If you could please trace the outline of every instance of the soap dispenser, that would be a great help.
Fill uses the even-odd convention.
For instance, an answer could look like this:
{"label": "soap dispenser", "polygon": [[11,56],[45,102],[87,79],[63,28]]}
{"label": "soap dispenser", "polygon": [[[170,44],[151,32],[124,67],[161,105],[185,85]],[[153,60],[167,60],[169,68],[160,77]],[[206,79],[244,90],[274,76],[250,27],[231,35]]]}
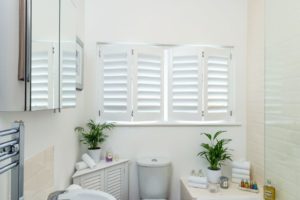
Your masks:
{"label": "soap dispenser", "polygon": [[267,180],[267,185],[264,186],[264,199],[267,200],[275,200],[275,187],[272,186],[271,180]]}

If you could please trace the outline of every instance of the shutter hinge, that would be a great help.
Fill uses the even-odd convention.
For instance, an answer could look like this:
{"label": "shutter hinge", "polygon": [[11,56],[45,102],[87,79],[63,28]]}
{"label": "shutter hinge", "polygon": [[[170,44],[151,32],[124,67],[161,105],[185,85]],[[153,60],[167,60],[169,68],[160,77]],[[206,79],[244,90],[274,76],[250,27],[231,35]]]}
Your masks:
{"label": "shutter hinge", "polygon": [[233,56],[231,52],[230,55],[230,60],[232,60]]}
{"label": "shutter hinge", "polygon": [[133,118],[134,112],[134,111],[132,110],[131,115]]}
{"label": "shutter hinge", "polygon": [[205,112],[204,111],[200,112],[202,113],[202,117],[206,116],[205,115]]}
{"label": "shutter hinge", "polygon": [[99,110],[98,113],[99,116],[101,116],[101,110]]}
{"label": "shutter hinge", "polygon": [[52,47],[52,53],[55,54],[55,47]]}
{"label": "shutter hinge", "polygon": [[134,55],[134,49],[132,49],[131,52],[132,55]]}
{"label": "shutter hinge", "polygon": [[101,51],[99,49],[99,53],[98,55],[101,59]]}
{"label": "shutter hinge", "polygon": [[205,56],[205,52],[203,50],[202,52],[202,58],[206,57]]}
{"label": "shutter hinge", "polygon": [[233,116],[233,111],[230,111],[230,116]]}

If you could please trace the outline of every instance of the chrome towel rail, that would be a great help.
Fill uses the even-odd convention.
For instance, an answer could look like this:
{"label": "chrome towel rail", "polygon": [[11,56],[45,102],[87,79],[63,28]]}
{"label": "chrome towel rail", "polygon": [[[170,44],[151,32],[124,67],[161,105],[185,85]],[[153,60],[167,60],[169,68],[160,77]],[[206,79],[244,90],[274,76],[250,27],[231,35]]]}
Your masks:
{"label": "chrome towel rail", "polygon": [[0,132],[0,138],[2,136],[6,136],[18,133],[19,130],[15,128],[11,128],[13,129],[9,129],[1,131]]}
{"label": "chrome towel rail", "polygon": [[24,200],[23,194],[24,192],[24,123],[21,121],[15,121],[11,129],[0,131],[0,137],[9,136],[14,137],[7,141],[0,144],[0,162],[5,161],[5,165],[0,165],[0,174],[2,174],[10,170],[11,170],[11,200]]}

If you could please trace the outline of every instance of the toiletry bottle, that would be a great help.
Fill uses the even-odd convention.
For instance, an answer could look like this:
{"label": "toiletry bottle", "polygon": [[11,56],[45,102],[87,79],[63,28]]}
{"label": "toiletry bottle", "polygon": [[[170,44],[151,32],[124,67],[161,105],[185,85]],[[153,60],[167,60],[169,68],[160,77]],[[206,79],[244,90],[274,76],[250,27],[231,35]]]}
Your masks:
{"label": "toiletry bottle", "polygon": [[246,178],[245,184],[245,188],[249,189],[247,188],[249,188],[249,184],[247,179]]}
{"label": "toiletry bottle", "polygon": [[273,187],[270,180],[267,180],[267,185],[264,186],[264,199],[267,200],[275,200],[275,187]]}
{"label": "toiletry bottle", "polygon": [[245,183],[243,178],[241,181],[241,185],[240,185],[243,189],[245,187]]}

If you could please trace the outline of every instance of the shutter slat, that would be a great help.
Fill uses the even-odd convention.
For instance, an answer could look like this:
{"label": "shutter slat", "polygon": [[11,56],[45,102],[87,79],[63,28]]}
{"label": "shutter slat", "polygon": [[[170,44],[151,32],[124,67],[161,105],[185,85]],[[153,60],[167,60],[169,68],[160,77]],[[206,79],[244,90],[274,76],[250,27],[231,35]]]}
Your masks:
{"label": "shutter slat", "polygon": [[229,74],[230,70],[230,51],[227,49],[214,49],[210,48],[205,51],[206,79],[207,80],[205,84],[206,85],[205,100],[206,105],[205,114],[205,120],[227,120],[230,110],[229,104],[230,104],[229,100],[230,90],[230,78]]}
{"label": "shutter slat", "polygon": [[[31,78],[31,104],[32,110],[47,109],[49,108],[49,94],[50,90],[49,87],[49,72],[50,64],[49,53],[49,49],[53,47],[49,44],[46,44],[46,48],[42,48],[45,50],[40,50],[38,51],[36,50],[32,52],[32,57]],[[37,45],[43,45],[44,47],[44,44],[34,44]],[[39,49],[41,48],[36,48]]]}
{"label": "shutter slat", "polygon": [[169,116],[170,120],[190,120],[197,121],[201,120],[202,102],[201,104],[202,96],[201,97],[202,90],[201,83],[202,85],[202,67],[201,50],[198,48],[191,48],[181,47],[172,49],[170,56],[170,60],[169,81],[170,79],[169,86],[170,84],[169,93],[170,100],[169,109]]}
{"label": "shutter slat", "polygon": [[100,86],[101,90],[101,100],[100,105],[101,115],[101,119],[105,121],[107,120],[114,121],[130,121],[131,106],[130,105],[130,98],[131,94],[130,89],[130,49],[119,46],[104,46],[100,47],[101,55],[100,59],[101,69],[101,78],[100,76],[101,84]]}
{"label": "shutter slat", "polygon": [[70,43],[64,42],[66,43],[61,43],[61,95],[61,108],[75,107],[76,105],[76,74],[77,76],[76,69],[76,56],[75,45],[74,43]]}
{"label": "shutter slat", "polygon": [[134,73],[133,80],[134,78],[133,87],[134,92],[133,97],[134,103],[133,105],[134,109],[134,113],[133,117],[135,121],[160,121],[163,117],[163,54],[163,50],[160,48],[149,47],[147,48],[138,48],[134,49]]}

